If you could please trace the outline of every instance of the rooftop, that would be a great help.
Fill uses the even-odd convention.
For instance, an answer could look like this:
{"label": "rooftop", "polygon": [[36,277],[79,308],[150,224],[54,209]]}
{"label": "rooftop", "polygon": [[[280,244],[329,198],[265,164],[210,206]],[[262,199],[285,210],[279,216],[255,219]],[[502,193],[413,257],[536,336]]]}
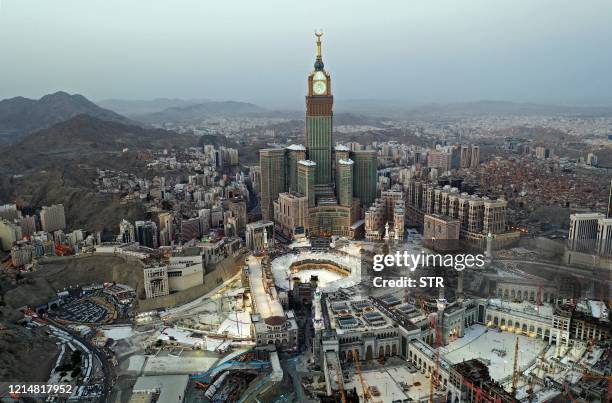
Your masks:
{"label": "rooftop", "polygon": [[316,162],[309,160],[302,160],[298,161],[298,165],[299,164],[307,166],[316,166]]}
{"label": "rooftop", "polygon": [[553,314],[553,306],[548,303],[543,303],[539,307],[535,304],[527,301],[517,302],[506,301],[501,299],[489,299],[489,305],[495,307],[499,310],[509,311],[518,316],[529,319],[543,321],[551,321]]}
{"label": "rooftop", "polygon": [[133,389],[133,393],[159,393],[159,397],[157,401],[161,403],[182,401],[189,379],[189,375],[167,375],[163,376],[142,376],[137,379]]}
{"label": "rooftop", "polygon": [[247,260],[247,264],[249,269],[249,277],[251,293],[255,303],[256,309],[266,323],[268,318],[277,317],[285,317],[284,311],[281,304],[277,299],[273,300],[270,295],[265,290],[263,279],[263,270],[261,260],[251,255]]}
{"label": "rooftop", "polygon": [[342,334],[352,331],[364,331],[370,329],[375,329],[387,326],[392,326],[393,322],[382,312],[369,301],[358,296],[344,300],[336,301],[331,301],[327,306],[328,314],[331,320],[331,327],[336,329],[338,334]]}
{"label": "rooftop", "polygon": [[286,147],[287,150],[298,151],[306,151],[306,149],[304,145],[298,144],[293,144]]}

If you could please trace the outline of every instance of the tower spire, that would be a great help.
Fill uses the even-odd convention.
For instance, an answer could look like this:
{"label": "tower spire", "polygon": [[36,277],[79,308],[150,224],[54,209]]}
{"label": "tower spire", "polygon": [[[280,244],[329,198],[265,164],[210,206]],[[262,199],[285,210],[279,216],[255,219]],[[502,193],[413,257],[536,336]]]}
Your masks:
{"label": "tower spire", "polygon": [[318,30],[316,32],[315,30],[316,42],[316,59],[315,64],[314,66],[317,71],[323,70],[324,64],[323,66],[321,47],[321,36],[323,35],[323,31]]}

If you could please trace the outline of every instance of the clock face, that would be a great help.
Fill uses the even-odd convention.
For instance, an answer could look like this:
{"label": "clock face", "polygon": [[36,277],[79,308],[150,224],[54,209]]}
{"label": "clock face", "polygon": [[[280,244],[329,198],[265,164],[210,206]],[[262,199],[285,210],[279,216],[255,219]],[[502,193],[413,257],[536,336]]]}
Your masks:
{"label": "clock face", "polygon": [[314,94],[319,95],[321,95],[325,93],[326,91],[326,83],[323,81],[315,81],[313,85],[313,90]]}
{"label": "clock face", "polygon": [[326,77],[324,73],[320,71],[318,71],[314,74],[313,79],[314,80],[326,80]]}

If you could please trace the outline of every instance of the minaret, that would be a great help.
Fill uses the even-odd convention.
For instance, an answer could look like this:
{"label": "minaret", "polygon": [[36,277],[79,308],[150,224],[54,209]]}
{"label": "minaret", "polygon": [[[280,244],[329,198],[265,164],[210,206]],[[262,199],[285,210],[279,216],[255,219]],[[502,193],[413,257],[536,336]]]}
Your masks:
{"label": "minaret", "polygon": [[267,231],[265,227],[264,226],[263,233],[263,246],[266,253],[267,253],[268,247],[268,240]]}
{"label": "minaret", "polygon": [[325,323],[323,319],[322,312],[322,308],[321,293],[319,289],[316,289],[314,293],[313,306],[314,311],[313,318],[313,322],[314,334],[312,346],[313,352],[316,362],[320,362],[322,357],[321,358],[322,340],[322,334],[325,329]]}
{"label": "minaret", "polygon": [[456,292],[457,296],[462,296],[463,292],[463,270],[458,272],[457,288]]}
{"label": "minaret", "polygon": [[489,232],[487,236],[486,237],[486,247],[485,256],[488,262],[490,262],[492,259],[492,244],[494,237],[490,232]]}

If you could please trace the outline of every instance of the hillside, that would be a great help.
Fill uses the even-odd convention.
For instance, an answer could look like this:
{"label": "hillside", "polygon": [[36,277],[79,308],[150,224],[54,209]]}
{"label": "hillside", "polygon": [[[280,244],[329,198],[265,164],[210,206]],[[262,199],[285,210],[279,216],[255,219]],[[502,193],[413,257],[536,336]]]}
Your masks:
{"label": "hillside", "polygon": [[12,157],[0,162],[0,172],[4,169],[14,173],[29,169],[46,169],[52,167],[65,167],[69,161],[85,160],[89,162],[100,162],[99,167],[103,167],[109,162],[108,158],[119,160],[125,157],[124,148],[131,152],[146,150],[169,148],[182,148],[197,145],[198,139],[194,136],[176,133],[159,129],[146,129],[138,126],[103,120],[87,115],[78,115],[68,120],[25,136],[13,144],[5,145],[4,149],[0,148],[0,152],[4,152]]}
{"label": "hillside", "polygon": [[81,151],[93,150],[98,151],[119,151],[124,148],[145,149],[184,147],[196,143],[196,138],[160,129],[146,129],[138,126],[106,121],[86,114],[82,114],[43,130],[27,135],[16,144],[15,148],[27,148],[31,151],[53,153],[77,148]]}
{"label": "hillside", "polygon": [[103,120],[133,124],[129,119],[112,111],[100,107],[81,95],[77,94],[72,95],[65,92],[58,92],[44,96],[37,100],[21,97],[0,100],[0,136],[13,140],[28,133],[43,129],[81,114],[86,114]]}
{"label": "hillside", "polygon": [[102,231],[103,239],[109,239],[117,230],[116,225],[123,218],[132,220],[144,219],[145,211],[140,203],[122,203],[121,194],[100,194],[93,186],[93,181],[97,176],[97,168],[141,173],[145,172],[147,150],[177,147],[182,148],[197,145],[199,139],[195,136],[179,134],[163,130],[154,130],[112,122],[104,121],[85,115],[79,115],[67,121],[28,135],[16,143],[0,149],[0,154],[11,157],[0,159],[0,200],[17,202],[21,205],[36,208],[62,202],[66,210],[66,217],[71,229],[81,228],[93,231]]}
{"label": "hillside", "polygon": [[27,305],[35,306],[45,302],[54,296],[57,291],[78,284],[87,284],[114,281],[130,285],[142,293],[142,268],[141,263],[113,256],[94,256],[55,258],[42,262],[38,271],[26,273],[8,272],[0,272],[0,381],[46,381],[57,357],[58,351],[55,341],[44,333],[44,329],[28,329],[15,323],[19,319],[18,308]]}

